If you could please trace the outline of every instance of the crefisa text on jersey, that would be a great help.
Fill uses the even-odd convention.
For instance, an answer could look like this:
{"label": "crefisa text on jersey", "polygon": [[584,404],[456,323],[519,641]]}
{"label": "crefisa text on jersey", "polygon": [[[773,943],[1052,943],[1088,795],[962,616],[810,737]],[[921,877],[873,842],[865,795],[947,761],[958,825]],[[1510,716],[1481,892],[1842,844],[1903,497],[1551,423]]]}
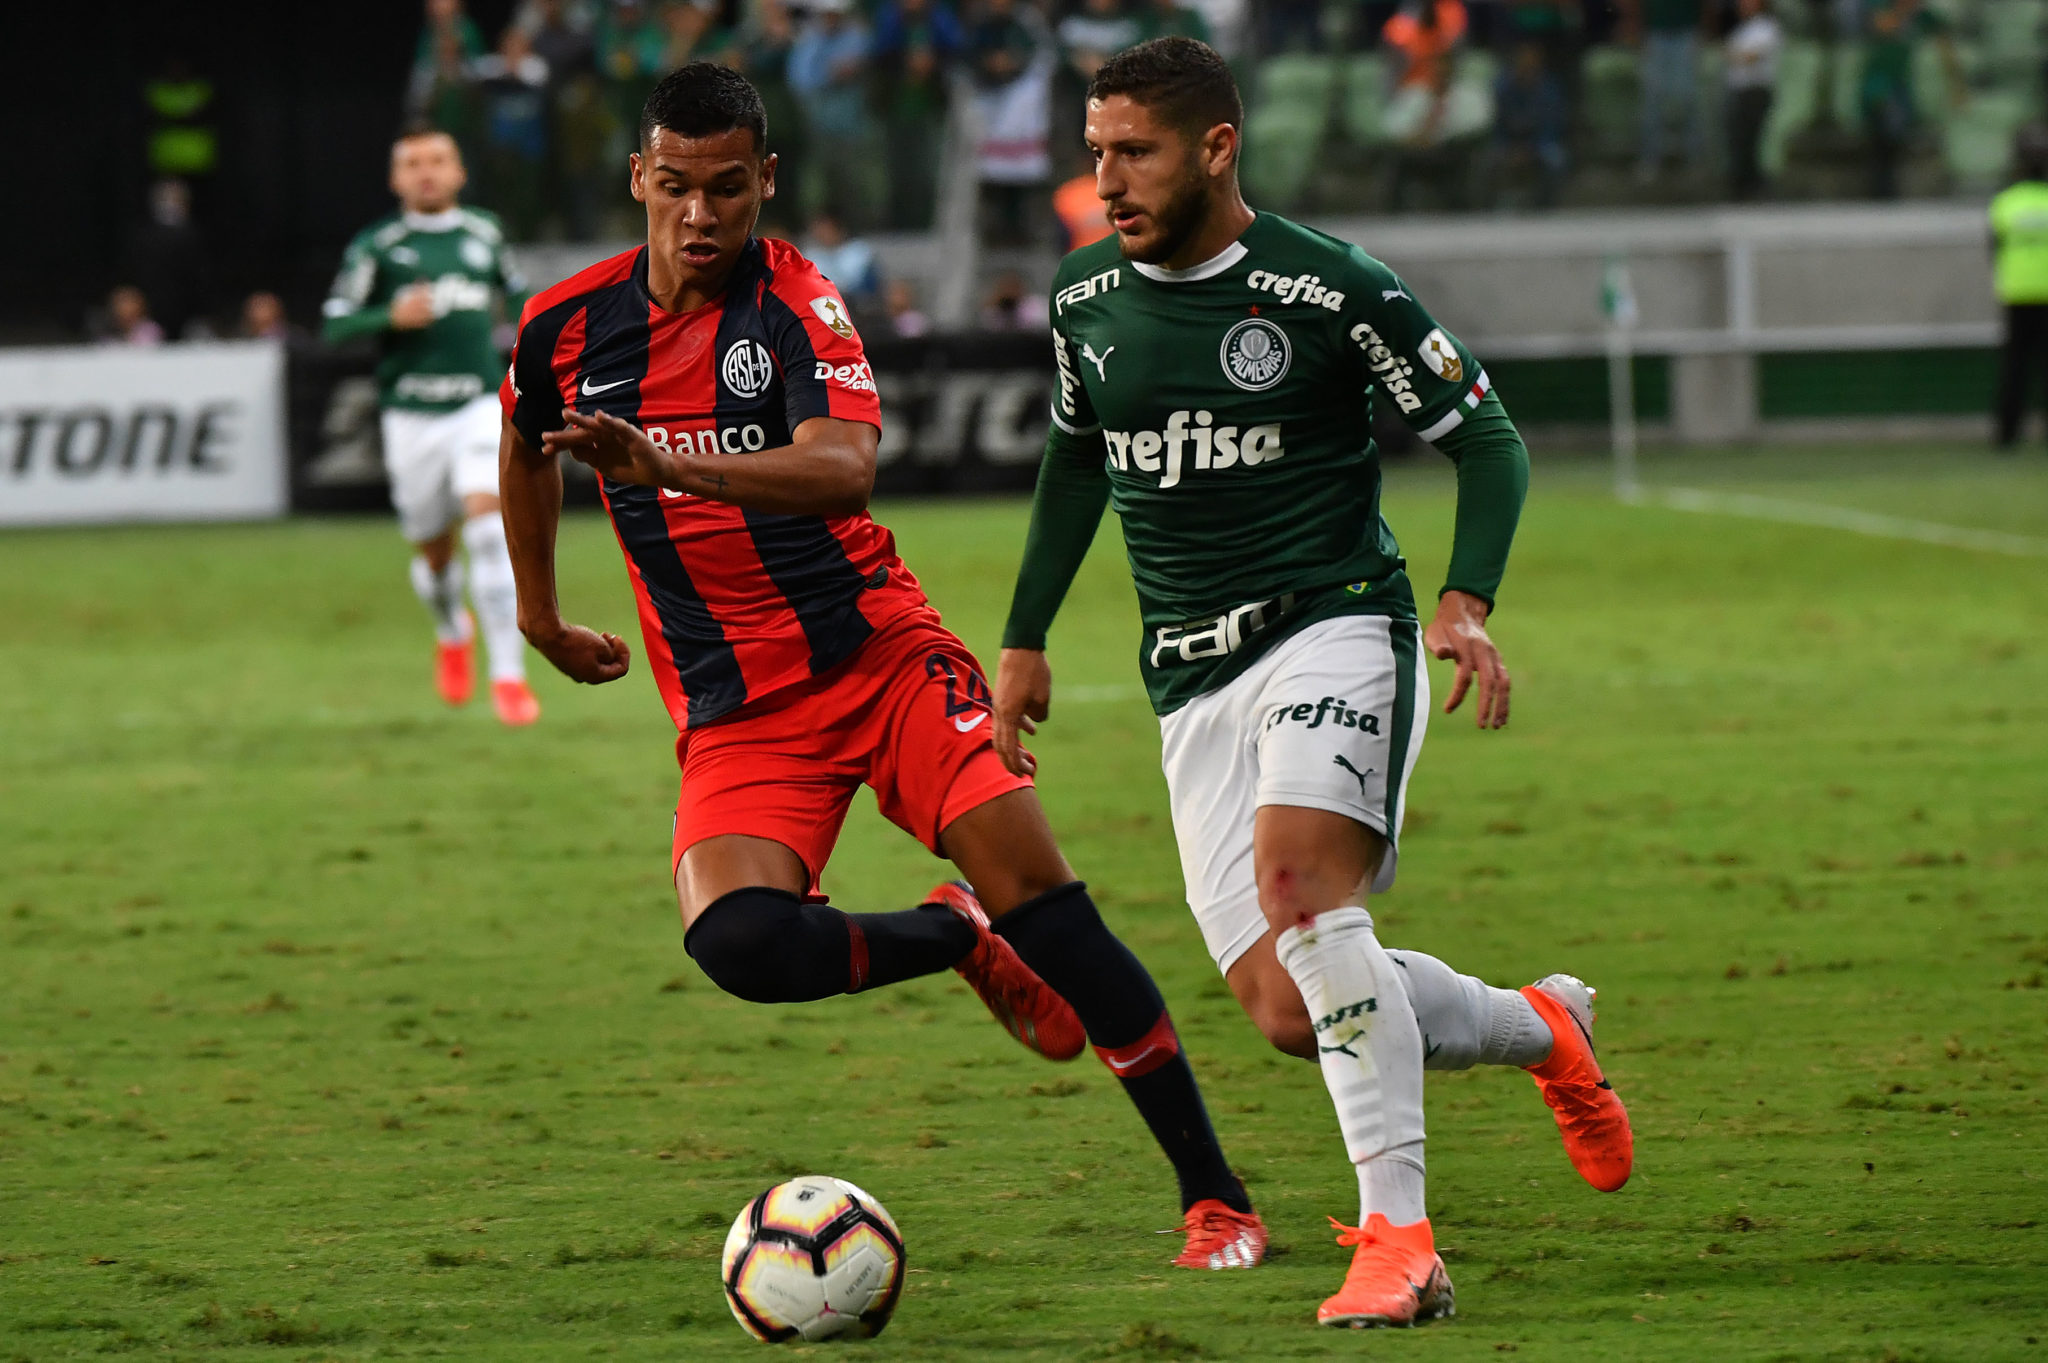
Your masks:
{"label": "crefisa text on jersey", "polygon": [[1412,390],[1411,377],[1414,371],[1407,361],[1392,351],[1368,323],[1360,323],[1351,329],[1349,337],[1365,354],[1368,365],[1380,389],[1397,404],[1403,413],[1412,413],[1421,407],[1421,397]]}
{"label": "crefisa text on jersey", "polygon": [[[1235,425],[1216,426],[1210,410],[1171,412],[1164,432],[1147,431],[1131,432],[1103,431],[1109,467],[1124,471],[1161,472],[1159,488],[1166,489],[1180,485],[1184,468],[1190,461],[1194,470],[1225,470],[1241,463],[1248,468],[1279,460],[1284,454],[1280,422],[1241,428]],[[1191,451],[1191,461],[1183,453],[1184,449]]]}
{"label": "crefisa text on jersey", "polygon": [[1298,301],[1334,312],[1340,310],[1346,297],[1345,293],[1323,286],[1320,275],[1279,276],[1267,271],[1256,270],[1247,275],[1246,284],[1250,289],[1275,294],[1284,305]]}

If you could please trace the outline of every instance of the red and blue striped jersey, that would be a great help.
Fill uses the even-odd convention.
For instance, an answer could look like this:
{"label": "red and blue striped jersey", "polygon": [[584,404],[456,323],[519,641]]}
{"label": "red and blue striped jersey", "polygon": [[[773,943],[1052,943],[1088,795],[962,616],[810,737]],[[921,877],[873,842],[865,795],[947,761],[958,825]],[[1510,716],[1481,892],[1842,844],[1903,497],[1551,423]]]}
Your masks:
{"label": "red and blue striped jersey", "polygon": [[[743,453],[787,446],[803,421],[822,416],[881,425],[874,379],[842,299],[834,288],[790,243],[750,239],[723,296],[689,313],[668,313],[649,296],[645,247],[601,262],[530,299],[524,310],[502,401],[510,421],[532,449],[541,449],[543,432],[562,427],[561,407],[607,412],[638,425],[659,445]],[[673,720],[681,731],[702,726],[785,687],[824,672],[851,658],[878,626],[926,604],[921,588],[897,554],[892,535],[865,512],[836,518],[768,514],[690,495],[601,479],[601,492],[628,564],[650,665]]]}

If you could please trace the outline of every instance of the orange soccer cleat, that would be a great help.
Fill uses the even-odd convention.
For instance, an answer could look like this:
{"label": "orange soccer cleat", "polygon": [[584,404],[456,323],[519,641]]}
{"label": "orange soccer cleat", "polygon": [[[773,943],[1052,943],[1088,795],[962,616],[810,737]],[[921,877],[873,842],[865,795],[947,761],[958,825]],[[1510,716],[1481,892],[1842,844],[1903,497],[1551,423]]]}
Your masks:
{"label": "orange soccer cleat", "polygon": [[1401,1227],[1392,1226],[1382,1214],[1372,1213],[1362,1227],[1349,1227],[1331,1217],[1339,1245],[1356,1247],[1343,1287],[1318,1308],[1318,1325],[1347,1328],[1408,1325],[1455,1314],[1455,1293],[1442,1261],[1434,1250],[1432,1229],[1426,1219]]}
{"label": "orange soccer cleat", "polygon": [[448,704],[456,706],[466,704],[472,696],[475,678],[474,661],[474,632],[459,642],[437,642],[435,675],[436,687],[440,695]]}
{"label": "orange soccer cleat", "polygon": [[1178,1267],[1213,1270],[1250,1268],[1263,1262],[1268,1241],[1267,1231],[1256,1211],[1239,1213],[1220,1200],[1203,1198],[1188,1209],[1181,1229],[1186,1236],[1186,1246],[1173,1263]]}
{"label": "orange soccer cleat", "polygon": [[932,891],[925,902],[945,907],[974,927],[978,940],[975,949],[954,968],[970,984],[1003,1027],[1027,1047],[1051,1059],[1063,1061],[1077,1057],[1087,1043],[1084,1030],[1072,1007],[1030,969],[1007,941],[993,933],[988,917],[967,882],[954,880],[942,883]]}
{"label": "orange soccer cleat", "polygon": [[1554,974],[1520,990],[1553,1031],[1553,1051],[1545,1061],[1528,1069],[1552,1112],[1572,1165],[1588,1183],[1604,1193],[1620,1189],[1632,1172],[1632,1131],[1626,1110],[1596,1060],[1591,1034],[1595,991],[1572,975]]}
{"label": "orange soccer cleat", "polygon": [[519,727],[535,723],[540,715],[540,704],[525,680],[501,680],[492,683],[492,699],[498,717],[506,726]]}

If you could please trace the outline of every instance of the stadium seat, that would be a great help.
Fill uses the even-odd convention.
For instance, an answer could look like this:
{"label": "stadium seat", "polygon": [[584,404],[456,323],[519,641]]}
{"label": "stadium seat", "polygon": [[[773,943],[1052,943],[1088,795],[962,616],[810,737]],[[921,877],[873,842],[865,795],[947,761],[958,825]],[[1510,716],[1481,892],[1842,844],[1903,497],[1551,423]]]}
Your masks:
{"label": "stadium seat", "polygon": [[1943,157],[1959,189],[1982,191],[1996,190],[2011,170],[2013,134],[2033,115],[2033,100],[2026,90],[1999,89],[1976,92],[1967,107],[1948,116],[1942,130]]}
{"label": "stadium seat", "polygon": [[1829,74],[1827,49],[1812,39],[1788,38],[1780,55],[1772,109],[1762,137],[1761,160],[1766,172],[1775,179],[1784,173],[1792,140],[1815,123],[1822,111],[1820,96],[1823,81]]}
{"label": "stadium seat", "polygon": [[1345,64],[1339,109],[1340,127],[1345,138],[1357,147],[1372,147],[1384,140],[1383,119],[1388,93],[1389,77],[1385,58],[1375,53],[1351,57]]}
{"label": "stadium seat", "polygon": [[1338,65],[1336,59],[1309,55],[1284,55],[1270,58],[1260,65],[1258,84],[1260,104],[1266,108],[1327,113],[1332,107],[1338,82]]}
{"label": "stadium seat", "polygon": [[1582,65],[1582,91],[1579,116],[1579,155],[1586,161],[1619,163],[1632,161],[1638,153],[1641,92],[1639,59],[1636,50],[1616,45],[1598,46],[1587,51]]}
{"label": "stadium seat", "polygon": [[1971,66],[1972,70],[1982,69],[1994,75],[2026,74],[2030,76],[2037,72],[2044,56],[2044,25],[2048,25],[2048,8],[2039,0],[1994,0],[1979,7],[1982,41],[1983,67]]}
{"label": "stadium seat", "polygon": [[1328,119],[1327,110],[1266,104],[1247,114],[1243,174],[1247,191],[1256,203],[1281,211],[1290,211],[1300,203],[1323,155]]}

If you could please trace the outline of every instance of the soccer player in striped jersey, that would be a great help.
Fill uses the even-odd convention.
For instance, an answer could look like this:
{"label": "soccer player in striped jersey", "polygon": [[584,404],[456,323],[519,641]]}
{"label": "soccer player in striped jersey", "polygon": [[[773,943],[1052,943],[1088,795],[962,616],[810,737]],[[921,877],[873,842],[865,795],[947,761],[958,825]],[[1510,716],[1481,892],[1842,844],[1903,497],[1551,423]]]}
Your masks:
{"label": "soccer player in striped jersey", "polygon": [[[996,744],[1015,773],[1036,769],[1017,737],[1047,716],[1052,684],[1044,653],[1047,631],[1108,504],[1119,512],[1145,627],[1139,664],[1162,728],[1164,766],[1190,906],[1228,986],[1277,1048],[1319,1061],[1360,1186],[1360,1218],[1338,1238],[1356,1251],[1344,1285],[1317,1313],[1327,1325],[1403,1324],[1451,1312],[1453,1296],[1425,1214],[1422,1071],[1493,1062],[1531,1069],[1581,1175],[1607,1191],[1627,1180],[1633,1155],[1627,1117],[1591,1052],[1591,989],[1554,974],[1521,991],[1494,989],[1425,955],[1383,949],[1364,903],[1393,882],[1403,798],[1429,711],[1423,651],[1458,664],[1446,711],[1457,708],[1476,676],[1479,727],[1506,724],[1510,679],[1485,629],[1526,489],[1527,454],[1481,366],[1386,266],[1346,243],[1246,206],[1236,183],[1242,107],[1228,66],[1201,42],[1164,37],[1113,56],[1092,79],[1085,128],[1113,235],[1066,257],[1051,294],[1059,388],[994,693]],[[1376,400],[1458,463],[1458,501],[1449,578],[1423,631],[1397,543],[1380,514],[1380,462],[1369,432]]]}
{"label": "soccer player in striped jersey", "polygon": [[[776,172],[758,92],[728,67],[692,62],[663,79],[646,103],[630,184],[647,211],[648,244],[591,267],[528,302],[504,389],[501,477],[525,636],[566,675],[589,684],[616,680],[631,664],[624,640],[564,622],[556,599],[553,557],[563,450],[596,469],[637,600],[648,664],[676,727],[682,777],[671,851],[687,951],[722,989],[755,1002],[795,1002],[859,991],[956,968],[1020,1041],[1053,1059],[1072,1059],[1090,1041],[1141,1113],[1178,1174],[1189,1268],[1251,1267],[1264,1255],[1265,1231],[1224,1159],[1162,998],[1141,963],[1109,932],[1056,845],[1028,778],[1010,773],[991,747],[989,690],[973,654],[944,628],[886,532],[867,515],[881,418],[875,384],[842,298],[792,245],[752,235]],[[883,814],[965,874],[903,913],[844,914],[824,901],[819,880],[859,785],[873,787]]]}

